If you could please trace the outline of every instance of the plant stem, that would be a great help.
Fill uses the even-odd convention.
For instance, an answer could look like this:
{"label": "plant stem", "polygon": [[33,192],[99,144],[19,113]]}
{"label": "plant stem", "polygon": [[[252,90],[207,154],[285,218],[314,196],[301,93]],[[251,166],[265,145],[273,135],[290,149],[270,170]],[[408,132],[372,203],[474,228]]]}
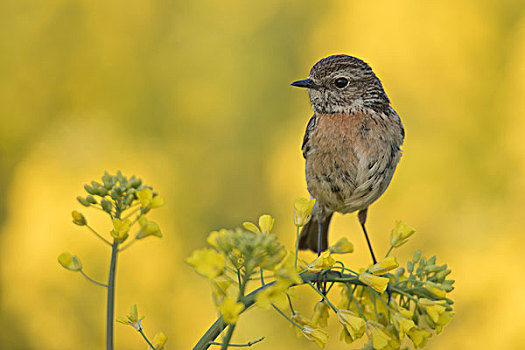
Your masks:
{"label": "plant stem", "polygon": [[223,341],[221,348],[221,350],[226,350],[232,337],[234,329],[235,329],[235,324],[231,324],[228,329],[227,333]]}
{"label": "plant stem", "polygon": [[112,245],[111,242],[110,242],[103,237],[90,226],[87,223],[85,226],[96,235],[96,236],[107,244],[110,245]]}
{"label": "plant stem", "polygon": [[115,280],[116,268],[118,252],[118,243],[115,239],[112,246],[109,274],[107,288],[108,289],[107,296],[106,328],[106,350],[113,350],[114,348],[113,336],[114,320],[114,312]]}
{"label": "plant stem", "polygon": [[155,346],[150,342],[144,333],[142,327],[139,331],[139,332],[150,347],[154,350],[156,350]]}
{"label": "plant stem", "polygon": [[308,285],[317,293],[324,299],[333,310],[336,314],[338,311],[337,307],[334,306],[323,293],[320,292],[311,282],[307,282]]}
{"label": "plant stem", "polygon": [[108,288],[107,287],[107,285],[97,281],[91,278],[86,274],[85,274],[83,270],[79,270],[82,275],[83,276],[89,281],[100,286]]}
{"label": "plant stem", "polygon": [[385,256],[386,259],[390,253],[394,247],[395,246],[391,245]]}
{"label": "plant stem", "polygon": [[[261,337],[261,338],[250,341],[248,343],[242,344],[230,344],[229,347],[250,347],[255,344],[261,342],[264,338],[265,337]],[[222,343],[214,342],[210,342],[209,345],[222,345]]]}
{"label": "plant stem", "polygon": [[[209,328],[193,348],[193,350],[201,350],[208,349],[211,341],[212,343],[228,325],[223,320],[221,315]],[[341,275],[338,273],[330,272],[325,275],[327,276],[326,281],[330,282],[334,281],[339,282],[345,282],[349,284],[360,285],[364,285],[356,276],[348,275]],[[270,282],[261,287],[260,287],[248,294],[239,301],[245,305],[245,309],[241,312],[245,311],[255,303],[255,297],[258,292],[273,285],[276,282]],[[304,283],[317,281],[318,273],[305,272],[300,274],[300,275]]]}

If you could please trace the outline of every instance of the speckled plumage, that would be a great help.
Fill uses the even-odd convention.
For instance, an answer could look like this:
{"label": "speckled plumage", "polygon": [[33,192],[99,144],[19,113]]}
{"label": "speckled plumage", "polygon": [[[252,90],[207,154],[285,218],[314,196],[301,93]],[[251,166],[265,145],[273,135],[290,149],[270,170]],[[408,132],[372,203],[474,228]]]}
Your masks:
{"label": "speckled plumage", "polygon": [[[308,190],[316,202],[312,219],[301,233],[300,248],[317,251],[317,223],[324,223],[321,250],[326,250],[328,245],[328,225],[333,212],[348,213],[360,211],[364,217],[362,221],[363,229],[367,208],[383,194],[389,184],[402,153],[400,149],[404,138],[404,129],[379,80],[368,65],[360,59],[344,55],[326,57],[314,65],[307,80],[299,82],[295,86],[308,87],[314,114],[307,126],[302,148],[306,163],[306,177]],[[348,85],[343,88],[337,87],[334,82],[338,77],[348,80]]]}

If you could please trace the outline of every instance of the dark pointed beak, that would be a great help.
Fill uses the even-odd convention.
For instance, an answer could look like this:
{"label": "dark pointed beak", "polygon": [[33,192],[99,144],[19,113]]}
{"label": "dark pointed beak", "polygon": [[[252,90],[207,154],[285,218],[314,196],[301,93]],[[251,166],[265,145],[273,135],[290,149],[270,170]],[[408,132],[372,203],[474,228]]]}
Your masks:
{"label": "dark pointed beak", "polygon": [[319,87],[310,79],[304,79],[306,80],[301,80],[291,83],[291,86],[299,87],[303,88],[316,89]]}

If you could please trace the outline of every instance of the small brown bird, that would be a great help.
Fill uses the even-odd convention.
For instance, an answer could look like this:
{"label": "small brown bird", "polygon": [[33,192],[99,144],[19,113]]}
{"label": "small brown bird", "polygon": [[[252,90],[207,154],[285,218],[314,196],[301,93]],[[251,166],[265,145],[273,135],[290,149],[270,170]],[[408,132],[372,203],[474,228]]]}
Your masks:
{"label": "small brown bird", "polygon": [[365,226],[368,207],[382,195],[388,186],[402,153],[400,148],[404,139],[404,128],[398,115],[392,107],[380,81],[368,64],[358,58],[346,55],[334,55],[321,60],[314,65],[307,79],[294,82],[290,85],[308,89],[314,114],[308,124],[303,142],[302,149],[306,162],[306,178],[308,190],[316,202],[310,222],[302,228],[299,243],[299,249],[308,249],[319,253],[328,249],[328,228],[334,211],[344,214],[358,211],[358,217],[366,238],[374,263],[376,261]]}

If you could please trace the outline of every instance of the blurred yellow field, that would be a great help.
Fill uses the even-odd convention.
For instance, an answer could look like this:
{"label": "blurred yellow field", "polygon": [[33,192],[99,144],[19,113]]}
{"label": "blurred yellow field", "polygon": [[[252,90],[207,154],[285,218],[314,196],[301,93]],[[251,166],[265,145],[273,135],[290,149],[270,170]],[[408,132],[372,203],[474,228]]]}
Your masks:
{"label": "blurred yellow field", "polygon": [[[160,193],[167,203],[150,215],[162,228],[163,240],[149,239],[122,254],[118,263],[116,315],[126,315],[131,304],[138,303],[148,334],[163,330],[168,337],[167,349],[190,349],[217,316],[207,281],[194,273],[184,260],[203,245],[210,231],[239,226],[268,212],[275,218],[273,231],[290,250],[295,246],[293,203],[297,197],[307,197],[301,142],[311,111],[306,93],[288,86],[293,81],[305,78],[310,67],[322,57],[343,53],[362,58],[375,69],[406,128],[404,152],[389,188],[369,213],[367,225],[375,250],[384,256],[395,220],[403,220],[417,231],[398,251],[400,259],[409,259],[418,248],[450,266],[456,289],[451,294],[456,314],[440,335],[429,340],[427,349],[521,349],[525,340],[525,285],[519,269],[525,265],[525,214],[525,2],[516,0],[423,2],[414,0],[396,2],[316,1],[79,1],[4,1],[0,6],[0,327],[0,349],[100,349],[104,347],[105,292],[59,266],[56,257],[66,249],[81,257],[86,273],[105,281],[111,252],[86,231],[71,223],[71,211],[84,209],[76,200],[84,184],[103,175],[105,170],[140,176]],[[266,336],[254,349],[317,349],[316,344],[297,338],[294,330],[273,311],[257,309],[242,315],[233,339],[240,343]],[[331,242],[348,236],[355,250],[344,259],[351,265],[366,266],[370,258],[356,215],[335,215],[331,227]],[[139,335],[130,328],[116,324],[116,349],[146,349]],[[108,221],[101,212],[83,210],[93,226],[109,234]],[[341,342],[333,335],[328,342],[327,349],[357,348]],[[313,305],[299,292],[294,302],[311,312]],[[339,326],[333,316],[327,325],[332,332]],[[314,254],[301,253],[311,261]]]}

